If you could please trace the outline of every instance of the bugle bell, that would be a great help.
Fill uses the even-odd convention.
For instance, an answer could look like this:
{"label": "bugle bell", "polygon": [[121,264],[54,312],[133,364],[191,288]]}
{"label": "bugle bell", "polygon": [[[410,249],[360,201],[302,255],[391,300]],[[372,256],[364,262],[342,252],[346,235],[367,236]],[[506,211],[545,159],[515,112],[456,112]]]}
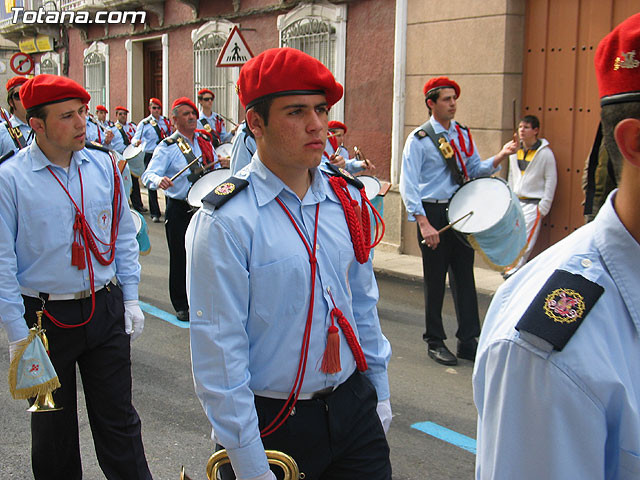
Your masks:
{"label": "bugle bell", "polygon": [[[304,473],[300,472],[296,462],[292,457],[282,452],[274,450],[265,450],[269,464],[275,465],[282,469],[284,473],[284,480],[303,480],[305,477]],[[216,452],[209,458],[206,469],[207,477],[210,480],[216,480],[219,468],[224,465],[231,462],[225,449]],[[184,466],[181,470],[180,480],[192,480],[184,473]]]}
{"label": "bugle bell", "polygon": [[52,392],[49,392],[45,394],[38,394],[34,402],[27,410],[27,412],[34,413],[57,411],[62,410],[62,407],[57,407],[53,399]]}

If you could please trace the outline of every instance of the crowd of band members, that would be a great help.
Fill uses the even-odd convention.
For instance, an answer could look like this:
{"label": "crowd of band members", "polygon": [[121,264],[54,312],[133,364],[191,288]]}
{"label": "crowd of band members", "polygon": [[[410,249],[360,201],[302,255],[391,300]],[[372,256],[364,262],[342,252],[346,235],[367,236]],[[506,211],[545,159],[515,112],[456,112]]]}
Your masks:
{"label": "crowd of band members", "polygon": [[[240,126],[230,160],[219,159],[216,147],[232,138],[237,129],[226,133],[223,119],[211,110],[214,94],[206,88],[197,92],[201,109],[184,96],[171,103],[171,121],[161,115],[161,100],[149,99],[149,115],[137,125],[127,122],[128,110],[118,105],[115,124],[107,120],[108,108],[99,104],[94,117],[87,114],[88,92],[71,80],[49,75],[12,78],[6,86],[11,116],[0,129],[1,160],[7,161],[0,205],[2,256],[17,270],[26,262],[36,266],[50,256],[35,255],[31,244],[19,249],[20,237],[38,221],[31,218],[18,160],[32,163],[25,181],[32,189],[59,182],[58,204],[71,200],[78,212],[66,222],[69,229],[105,230],[103,211],[91,218],[74,203],[74,190],[57,177],[79,179],[79,195],[83,195],[83,170],[92,202],[113,206],[108,223],[122,223],[122,230],[109,228],[111,253],[130,256],[137,253],[133,241],[135,226],[122,207],[121,177],[108,149],[123,154],[128,145],[143,146],[145,170],[140,179],[148,189],[151,220],[158,223],[162,215],[154,191],[166,191],[165,229],[170,255],[169,291],[178,319],[192,322],[191,347],[196,392],[214,429],[217,448],[226,448],[238,478],[273,480],[263,450],[267,446],[294,452],[312,477],[392,478],[386,432],[392,419],[387,368],[392,349],[380,328],[376,307],[378,299],[368,243],[360,256],[354,228],[363,236],[363,222],[345,222],[357,201],[341,202],[341,195],[360,197],[365,212],[364,188],[351,174],[376,169],[367,159],[352,159],[339,142],[348,129],[342,122],[328,122],[328,108],[342,97],[343,89],[320,62],[294,49],[271,49],[251,60],[241,72],[239,95],[248,119]],[[527,221],[530,238],[550,206],[556,181],[555,161],[546,141],[538,138],[539,120],[528,115],[521,120],[518,135],[493,157],[482,161],[467,129],[454,121],[460,86],[448,77],[431,78],[422,89],[431,118],[409,136],[405,145],[400,191],[411,220],[416,221],[424,261],[427,354],[440,364],[455,365],[458,359],[445,347],[441,316],[444,277],[449,271],[459,324],[457,357],[475,361],[474,382],[479,419],[477,478],[502,478],[499,469],[523,476],[511,457],[542,459],[548,477],[572,475],[579,466],[557,461],[555,449],[541,441],[557,435],[556,420],[543,417],[570,398],[576,407],[570,412],[560,408],[562,421],[583,429],[582,418],[574,412],[593,408],[590,453],[579,455],[582,443],[564,439],[586,466],[618,479],[637,468],[637,394],[622,394],[638,377],[630,371],[607,391],[602,380],[611,380],[625,362],[624,353],[637,352],[637,308],[623,286],[634,277],[633,263],[622,254],[638,250],[637,190],[640,166],[637,77],[613,78],[610,72],[619,41],[631,46],[638,38],[640,14],[607,36],[595,54],[606,136],[626,162],[621,189],[610,196],[594,223],[535,260],[543,269],[525,268],[497,292],[501,301],[492,303],[481,341],[470,247],[437,231],[446,222],[442,210],[462,182],[495,171],[503,160],[510,158],[510,183],[524,205],[535,204]],[[96,268],[89,271],[90,295],[80,288],[87,280],[75,270],[59,286],[49,272],[85,268],[83,259],[65,254],[48,260],[46,267],[61,261],[60,269],[40,268],[16,274],[4,272],[0,280],[8,290],[1,318],[10,340],[10,358],[25,336],[24,322],[51,303],[47,318],[59,326],[53,315],[72,318],[74,328],[85,326],[84,317],[70,311],[57,287],[75,289],[73,301],[94,303],[91,312],[102,319],[85,330],[103,339],[108,337],[120,355],[123,382],[110,398],[100,399],[108,408],[121,403],[127,422],[95,417],[94,438],[98,454],[118,452],[118,460],[100,462],[104,472],[129,471],[129,478],[149,478],[137,414],[131,403],[129,345],[121,330],[135,338],[143,331],[144,317],[137,301],[140,266]],[[61,471],[81,473],[73,410],[32,422],[34,475],[45,479],[51,464]],[[306,390],[287,393],[296,366],[266,353],[263,347],[282,344],[283,331],[271,328],[287,314],[299,317],[285,342],[293,354],[295,341],[309,334],[301,327],[320,329],[303,351],[323,358],[322,367],[307,372]],[[84,378],[83,351],[91,351],[91,362],[104,362],[105,353],[67,335],[53,334],[59,349],[52,359],[68,387],[57,394],[66,404],[74,404],[76,361]],[[544,387],[545,411],[523,430],[518,408],[493,408],[507,398],[532,398],[541,390],[522,380],[528,368]],[[187,201],[189,189],[206,171],[230,166],[234,175],[203,199],[204,207],[195,213]],[[550,295],[563,295],[584,306],[570,332],[540,323],[551,311],[572,324],[571,311],[547,303]],[[301,302],[274,303],[271,289],[253,279],[263,276],[270,286],[306,285],[307,271],[312,281],[309,291],[300,290]],[[271,426],[259,427],[289,408],[281,422],[298,415],[305,433],[299,438],[284,432],[269,438]],[[595,370],[570,366],[559,379],[556,371],[583,353],[579,341],[605,352],[604,362],[585,357],[578,365],[600,362]],[[73,457],[37,448],[37,442],[61,434]],[[439,134],[458,151],[459,164],[442,162],[435,138]],[[337,358],[331,359],[330,342],[335,315],[342,330]],[[566,352],[562,352],[592,307],[599,320],[588,323]],[[524,430],[539,435],[536,443],[516,448]],[[121,435],[136,444],[130,452],[110,442]],[[262,64],[282,63],[283,69],[261,78]],[[602,327],[612,318],[608,304],[622,312],[618,324]],[[546,308],[530,300],[541,283]],[[497,311],[522,297],[527,301],[500,316]],[[541,164],[528,188],[518,181]],[[294,370],[283,379],[273,367],[278,364]],[[598,232],[597,227],[617,240],[611,247]],[[614,395],[619,397],[613,407],[597,403]],[[304,298],[311,298],[308,313],[297,308]],[[143,212],[141,198],[131,198],[132,207]],[[514,285],[528,283],[530,288],[511,294]],[[585,250],[564,249],[563,244],[585,246]],[[102,190],[96,182],[106,175],[109,180]],[[518,379],[504,386],[504,373]],[[89,265],[91,257],[85,235],[84,249]],[[314,299],[317,268],[320,294]],[[611,437],[617,442],[613,449],[604,443]],[[297,262],[307,252],[309,265]],[[613,350],[607,339],[619,336]],[[326,344],[316,340],[328,332]],[[285,93],[274,88],[286,82]]]}

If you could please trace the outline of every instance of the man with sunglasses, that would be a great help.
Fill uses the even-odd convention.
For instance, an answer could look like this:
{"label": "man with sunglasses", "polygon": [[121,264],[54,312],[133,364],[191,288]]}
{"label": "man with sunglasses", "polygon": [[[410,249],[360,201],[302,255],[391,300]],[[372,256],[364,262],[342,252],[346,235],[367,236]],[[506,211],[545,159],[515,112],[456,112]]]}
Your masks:
{"label": "man with sunglasses", "polygon": [[[165,117],[161,115],[162,104],[160,100],[152,97],[149,101],[149,109],[150,115],[140,121],[133,137],[132,142],[136,146],[142,144],[145,152],[144,160],[145,168],[148,166],[155,148],[161,140],[171,135],[172,129],[170,121]],[[151,218],[154,223],[160,223],[162,214],[158,203],[156,190],[148,190],[149,207]]]}
{"label": "man with sunglasses", "polygon": [[224,119],[211,108],[216,95],[209,89],[201,89],[198,93],[198,101],[201,107],[200,114],[198,121],[198,127],[206,130],[214,135],[214,148],[223,143],[230,142],[235,132],[236,128],[229,132],[226,131]]}
{"label": "man with sunglasses", "polygon": [[21,87],[28,79],[22,76],[17,76],[10,79],[6,84],[7,96],[7,103],[9,107],[11,115],[9,119],[10,126],[6,122],[0,126],[0,160],[11,153],[19,150],[30,144],[32,139],[32,132],[31,128],[26,122],[26,111],[21,101],[19,93]]}

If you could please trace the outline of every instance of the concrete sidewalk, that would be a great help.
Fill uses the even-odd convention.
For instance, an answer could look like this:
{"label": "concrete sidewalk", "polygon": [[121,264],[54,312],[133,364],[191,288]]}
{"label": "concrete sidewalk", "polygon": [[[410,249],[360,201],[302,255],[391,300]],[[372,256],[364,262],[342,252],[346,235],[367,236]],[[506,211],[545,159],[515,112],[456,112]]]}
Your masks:
{"label": "concrete sidewalk", "polygon": [[[374,271],[381,274],[401,278],[410,281],[423,283],[422,261],[420,257],[416,256],[399,254],[376,249],[374,255],[373,261]],[[500,273],[491,269],[480,259],[476,257],[476,264],[474,268],[476,286],[478,294],[493,295],[497,289],[504,281]]]}

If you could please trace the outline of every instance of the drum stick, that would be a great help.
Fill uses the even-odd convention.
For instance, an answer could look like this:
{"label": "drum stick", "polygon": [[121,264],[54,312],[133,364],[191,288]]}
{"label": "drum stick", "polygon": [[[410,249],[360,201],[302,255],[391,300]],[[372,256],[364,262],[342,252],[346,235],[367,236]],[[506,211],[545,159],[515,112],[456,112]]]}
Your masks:
{"label": "drum stick", "polygon": [[199,156],[192,161],[185,167],[180,170],[180,171],[170,178],[171,182],[172,182],[183,173],[188,169],[202,157],[203,156]]}
{"label": "drum stick", "polygon": [[237,123],[225,116],[219,113],[218,114],[218,115],[235,126],[238,126],[238,123]]}
{"label": "drum stick", "polygon": [[[474,213],[475,212],[471,211],[459,218],[453,222],[444,227],[440,229],[439,229],[437,233],[440,234],[446,231],[459,222]],[[421,241],[422,244],[426,244],[426,243],[425,239]]]}
{"label": "drum stick", "polygon": [[354,146],[354,151],[357,159],[358,159],[364,162],[365,167],[368,168],[370,167],[370,163],[367,159],[363,152],[356,146]]}

